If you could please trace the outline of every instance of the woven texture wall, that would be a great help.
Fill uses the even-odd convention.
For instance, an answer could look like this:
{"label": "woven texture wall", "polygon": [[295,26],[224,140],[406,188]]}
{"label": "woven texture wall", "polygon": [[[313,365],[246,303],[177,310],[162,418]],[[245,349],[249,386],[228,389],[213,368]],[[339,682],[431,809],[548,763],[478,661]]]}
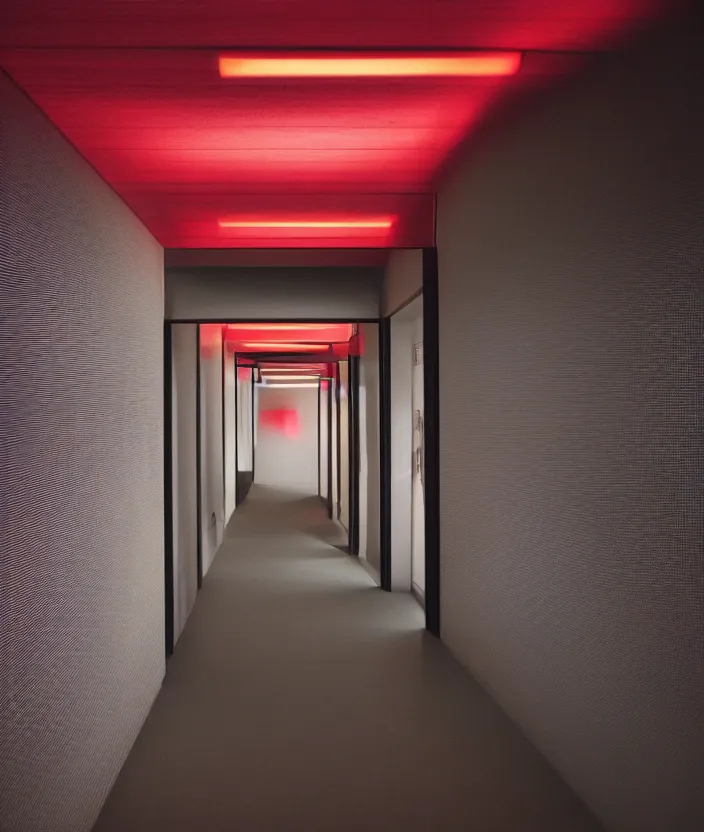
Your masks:
{"label": "woven texture wall", "polygon": [[200,461],[201,483],[201,547],[203,576],[207,573],[223,540],[225,523],[225,494],[223,440],[223,373],[222,326],[218,324],[200,324],[200,386],[199,391],[200,413]]}
{"label": "woven texture wall", "polygon": [[158,692],[164,671],[163,478],[163,309],[161,248],[124,205],[13,83],[0,71],[0,829],[9,832],[88,832]]}
{"label": "woven texture wall", "polygon": [[166,269],[166,317],[173,320],[249,320],[284,321],[302,319],[375,319],[379,316],[380,296],[384,272],[380,267],[300,267],[213,267],[171,268]]}
{"label": "woven texture wall", "polygon": [[665,30],[651,42],[597,61],[579,78],[531,103],[526,112],[490,127],[440,189],[438,223],[440,315],[442,636],[610,829],[619,832],[695,832],[704,828],[704,374],[704,123],[701,94],[704,61],[694,26],[691,34]]}
{"label": "woven texture wall", "polygon": [[379,352],[379,327],[376,323],[360,325],[363,347],[360,363],[360,556],[368,561],[376,577],[380,571],[380,477]]}
{"label": "woven texture wall", "polygon": [[179,639],[196,600],[198,577],[197,550],[198,544],[197,491],[197,452],[196,448],[197,428],[197,324],[173,324],[171,328],[172,334],[172,497],[174,593],[174,641]]}

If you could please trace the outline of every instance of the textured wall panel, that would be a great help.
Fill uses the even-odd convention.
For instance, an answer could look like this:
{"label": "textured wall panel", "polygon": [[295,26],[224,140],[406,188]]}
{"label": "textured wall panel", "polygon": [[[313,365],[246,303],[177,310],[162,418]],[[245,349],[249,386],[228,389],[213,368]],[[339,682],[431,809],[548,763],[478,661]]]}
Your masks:
{"label": "textured wall panel", "polygon": [[172,329],[172,444],[173,525],[174,597],[174,640],[181,634],[195,602],[197,591],[197,463],[196,440],[197,391],[197,324],[173,324]]}
{"label": "textured wall panel", "polygon": [[163,329],[162,250],[119,199],[4,74],[0,73],[0,664],[0,828],[6,832],[88,832],[159,689],[164,670],[163,471]]}
{"label": "textured wall panel", "polygon": [[361,324],[360,329],[362,336],[363,350],[360,360],[360,556],[368,562],[377,577],[380,567],[380,440],[379,387],[379,328],[377,324]]}
{"label": "textured wall panel", "polygon": [[199,392],[200,414],[201,526],[202,566],[203,576],[208,571],[224,537],[225,515],[225,487],[223,447],[223,379],[222,326],[218,324],[202,324],[200,328],[200,388]]}
{"label": "textured wall panel", "polygon": [[390,316],[397,312],[422,291],[422,249],[400,249],[391,252],[385,269],[381,297],[381,315]]}
{"label": "textured wall panel", "polygon": [[340,434],[340,515],[339,519],[344,528],[349,532],[350,518],[350,495],[349,491],[350,463],[349,430],[349,360],[339,361],[340,389],[340,422],[339,426]]}
{"label": "textured wall panel", "polygon": [[319,477],[320,487],[319,495],[327,501],[328,496],[328,431],[329,427],[328,422],[328,406],[329,386],[324,386],[321,382],[319,403],[320,449],[319,457],[320,465]]}
{"label": "textured wall panel", "polygon": [[225,472],[225,526],[229,522],[236,505],[237,452],[236,445],[236,431],[237,427],[235,362],[234,355],[228,350],[224,351],[224,396],[223,401],[224,411],[223,415],[224,425],[224,447],[223,451],[225,456],[224,466]]}
{"label": "textured wall panel", "polygon": [[390,343],[391,383],[391,572],[392,589],[402,591],[411,591],[412,502],[413,445],[412,366],[412,341],[413,323],[401,313],[392,317]]}
{"label": "textured wall panel", "polygon": [[440,309],[442,609],[443,637],[610,828],[618,832],[696,832],[704,828],[704,445],[703,392],[704,324],[704,120],[700,94],[704,60],[697,37],[668,32],[630,53],[601,58],[579,79],[531,104],[531,110],[491,129],[440,190],[438,224]]}
{"label": "textured wall panel", "polygon": [[244,321],[248,320],[335,319],[353,320],[378,317],[383,269],[374,267],[246,268],[169,268],[166,274],[166,314],[169,319]]}

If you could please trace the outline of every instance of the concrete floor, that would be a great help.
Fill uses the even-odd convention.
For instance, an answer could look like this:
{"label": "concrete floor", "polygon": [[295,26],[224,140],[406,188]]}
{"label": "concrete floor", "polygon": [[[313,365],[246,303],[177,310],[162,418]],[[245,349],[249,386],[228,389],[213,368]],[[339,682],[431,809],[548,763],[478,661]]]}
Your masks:
{"label": "concrete floor", "polygon": [[95,832],[196,832],[297,832],[417,830],[496,832],[593,832],[602,828],[438,640],[424,634],[422,612],[411,595],[381,593],[358,562],[335,546],[343,542],[318,500],[256,487],[235,515],[168,668],[164,686],[97,823]]}

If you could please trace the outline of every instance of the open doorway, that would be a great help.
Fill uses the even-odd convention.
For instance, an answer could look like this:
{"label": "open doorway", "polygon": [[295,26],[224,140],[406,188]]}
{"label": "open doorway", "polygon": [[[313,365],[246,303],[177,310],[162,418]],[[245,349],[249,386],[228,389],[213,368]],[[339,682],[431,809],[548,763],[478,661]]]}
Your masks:
{"label": "open doorway", "polygon": [[165,329],[165,423],[166,539],[165,572],[167,655],[172,651],[195,601],[195,597],[225,537],[227,524],[255,485],[288,490],[325,501],[331,515],[348,539],[348,551],[358,531],[359,465],[354,438],[358,432],[350,372],[351,360],[358,357],[358,324],[354,322],[269,323],[168,322]]}
{"label": "open doorway", "polygon": [[422,606],[425,602],[426,541],[425,536],[425,435],[423,325],[423,299],[421,294],[392,316],[390,324],[391,402],[391,588],[395,590],[412,591]]}

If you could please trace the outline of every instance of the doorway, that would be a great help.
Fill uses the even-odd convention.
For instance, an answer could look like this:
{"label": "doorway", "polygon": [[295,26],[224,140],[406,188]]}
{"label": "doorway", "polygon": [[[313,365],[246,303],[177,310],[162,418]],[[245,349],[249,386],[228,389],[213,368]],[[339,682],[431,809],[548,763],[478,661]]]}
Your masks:
{"label": "doorway", "polygon": [[412,590],[420,602],[424,607],[425,595],[425,502],[424,498],[425,476],[424,378],[422,316],[413,322],[412,341],[412,373],[411,396],[413,436],[411,491],[411,580]]}

